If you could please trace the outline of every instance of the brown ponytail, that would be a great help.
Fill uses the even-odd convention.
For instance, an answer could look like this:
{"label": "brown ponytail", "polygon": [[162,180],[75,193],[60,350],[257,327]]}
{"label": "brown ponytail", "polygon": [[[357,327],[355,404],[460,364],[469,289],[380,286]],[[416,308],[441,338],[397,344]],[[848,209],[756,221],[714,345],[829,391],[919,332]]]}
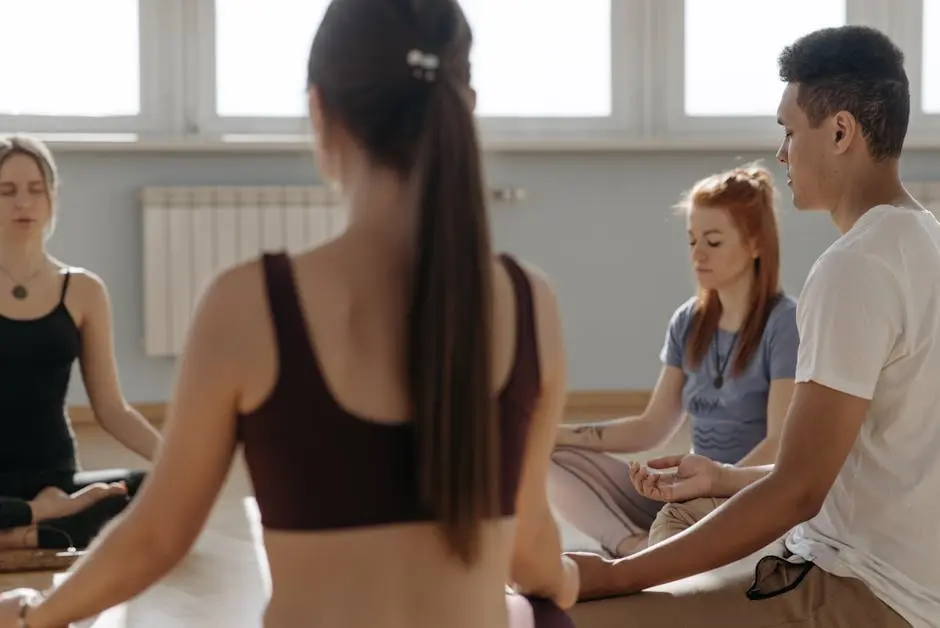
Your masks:
{"label": "brown ponytail", "polygon": [[409,323],[408,377],[414,422],[418,487],[426,507],[441,525],[449,547],[467,565],[479,557],[481,521],[499,514],[499,432],[491,385],[492,256],[480,151],[469,93],[470,28],[454,0],[389,0],[378,3],[365,0],[335,0],[327,11],[312,47],[309,74],[310,84],[317,87],[324,112],[356,138],[377,165],[391,167],[415,185],[417,251]]}
{"label": "brown ponytail", "polygon": [[420,180],[418,230],[418,254],[410,323],[410,352],[409,369],[423,496],[446,530],[448,541],[466,563],[477,557],[480,520],[494,514],[497,502],[497,433],[491,390],[491,253],[488,222],[486,216],[479,151],[472,114],[462,94],[451,83],[434,86],[419,160]]}

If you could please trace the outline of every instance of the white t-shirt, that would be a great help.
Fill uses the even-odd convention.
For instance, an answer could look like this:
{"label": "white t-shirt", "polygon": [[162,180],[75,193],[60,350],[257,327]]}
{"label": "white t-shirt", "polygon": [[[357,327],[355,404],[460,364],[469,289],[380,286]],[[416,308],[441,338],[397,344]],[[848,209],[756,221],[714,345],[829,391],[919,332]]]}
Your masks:
{"label": "white t-shirt", "polygon": [[794,529],[786,540],[788,549],[834,575],[857,577],[915,628],[940,627],[940,224],[931,212],[880,205],[868,211],[819,258],[811,270],[798,303],[799,345],[796,382],[814,382],[872,402],[859,436],[817,516]]}

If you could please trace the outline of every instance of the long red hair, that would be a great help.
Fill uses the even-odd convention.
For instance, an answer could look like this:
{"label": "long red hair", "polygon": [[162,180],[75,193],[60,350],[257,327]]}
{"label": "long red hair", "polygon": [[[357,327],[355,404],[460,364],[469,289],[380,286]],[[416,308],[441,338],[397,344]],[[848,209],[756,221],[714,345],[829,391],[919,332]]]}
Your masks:
{"label": "long red hair", "polygon": [[[687,212],[693,207],[724,209],[744,241],[755,243],[758,253],[753,265],[754,281],[752,285],[748,314],[740,330],[731,372],[737,375],[745,370],[760,343],[769,314],[781,292],[779,275],[780,269],[779,231],[775,208],[773,177],[769,171],[758,165],[749,165],[712,175],[699,181],[684,196],[678,207]],[[694,316],[686,342],[686,360],[691,367],[696,368],[700,365],[717,330],[722,311],[722,307],[716,291],[704,289],[699,285]]]}

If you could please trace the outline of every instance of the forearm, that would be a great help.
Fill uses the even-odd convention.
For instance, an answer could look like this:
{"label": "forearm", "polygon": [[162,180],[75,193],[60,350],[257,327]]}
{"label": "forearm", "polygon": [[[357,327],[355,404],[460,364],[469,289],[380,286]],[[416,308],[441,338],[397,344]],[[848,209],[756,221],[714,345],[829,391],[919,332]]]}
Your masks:
{"label": "forearm", "polygon": [[733,496],[749,486],[770,475],[773,470],[773,464],[759,466],[722,466],[714,485],[712,497],[724,498]]}
{"label": "forearm", "polygon": [[519,546],[514,549],[511,577],[516,586],[523,592],[553,600],[561,591],[564,585],[565,575],[561,558],[562,554],[561,539],[556,522],[547,506],[539,517],[539,524],[536,532],[523,539],[516,539]]}
{"label": "forearm", "polygon": [[103,413],[100,419],[101,426],[117,440],[126,447],[149,461],[153,461],[157,453],[161,440],[160,433],[136,410],[129,405],[114,411]]}
{"label": "forearm", "polygon": [[759,443],[743,458],[738,462],[736,466],[741,467],[752,467],[764,465],[770,465],[774,463],[776,459],[779,446],[779,438],[775,436],[768,436]]}
{"label": "forearm", "polygon": [[145,530],[135,529],[131,521],[121,518],[112,523],[91,546],[90,550],[77,562],[61,585],[49,592],[43,602],[28,613],[28,625],[32,628],[50,628],[64,626],[91,617],[131,599],[142,592],[166,574],[182,557],[184,553],[164,551]]}
{"label": "forearm", "polygon": [[647,450],[656,446],[661,438],[652,422],[640,416],[579,424],[563,424],[560,428],[556,443],[560,445],[614,453],[634,453]]}
{"label": "forearm", "polygon": [[807,506],[807,501],[792,483],[773,476],[769,476],[740,491],[723,505],[690,528],[675,536],[630,557],[619,561],[611,568],[610,582],[611,594],[630,593],[710,571],[746,557],[776,541],[792,528],[811,516]]}

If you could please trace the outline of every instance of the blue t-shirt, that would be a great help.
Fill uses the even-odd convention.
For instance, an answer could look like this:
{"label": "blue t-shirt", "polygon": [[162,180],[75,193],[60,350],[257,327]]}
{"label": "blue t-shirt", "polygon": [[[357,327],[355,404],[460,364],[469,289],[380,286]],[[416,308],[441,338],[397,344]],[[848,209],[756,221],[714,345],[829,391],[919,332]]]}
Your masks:
{"label": "blue t-shirt", "polygon": [[[781,294],[771,311],[759,345],[746,369],[738,376],[733,375],[733,356],[728,357],[738,334],[718,329],[698,369],[692,369],[685,362],[685,344],[695,310],[696,298],[691,299],[678,308],[671,318],[661,356],[662,363],[682,369],[686,377],[682,392],[683,408],[691,421],[694,452],[720,462],[736,464],[767,436],[767,407],[770,382],[775,379],[794,379],[799,340],[796,322],[796,300]],[[722,388],[715,387],[719,360],[724,367]]]}

